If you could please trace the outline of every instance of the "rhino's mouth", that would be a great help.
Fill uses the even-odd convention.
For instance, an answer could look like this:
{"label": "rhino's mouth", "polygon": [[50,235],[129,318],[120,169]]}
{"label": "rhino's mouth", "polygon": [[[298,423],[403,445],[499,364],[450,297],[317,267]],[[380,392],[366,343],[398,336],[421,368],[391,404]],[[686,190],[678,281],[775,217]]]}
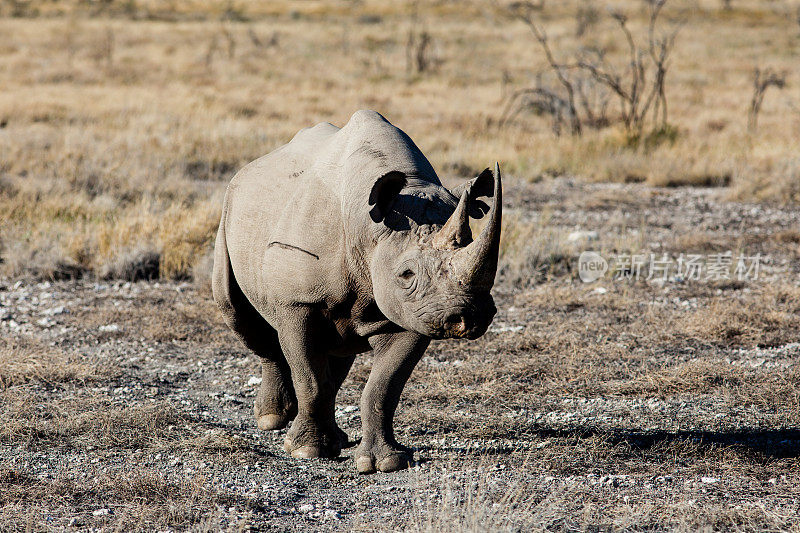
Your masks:
{"label": "rhino's mouth", "polygon": [[483,335],[488,328],[497,310],[492,300],[490,296],[488,299],[483,299],[479,302],[472,301],[465,305],[457,306],[452,306],[434,313],[423,313],[418,317],[423,324],[429,324],[429,330],[425,333],[431,337],[437,339],[454,338],[475,339]]}

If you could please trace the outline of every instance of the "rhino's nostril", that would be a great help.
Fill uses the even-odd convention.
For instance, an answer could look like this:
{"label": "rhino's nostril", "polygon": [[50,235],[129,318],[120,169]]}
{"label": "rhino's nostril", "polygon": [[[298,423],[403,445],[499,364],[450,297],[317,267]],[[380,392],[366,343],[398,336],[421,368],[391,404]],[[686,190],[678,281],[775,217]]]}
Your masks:
{"label": "rhino's nostril", "polygon": [[445,322],[445,326],[449,328],[464,330],[466,325],[463,316],[459,314],[451,314],[446,318]]}

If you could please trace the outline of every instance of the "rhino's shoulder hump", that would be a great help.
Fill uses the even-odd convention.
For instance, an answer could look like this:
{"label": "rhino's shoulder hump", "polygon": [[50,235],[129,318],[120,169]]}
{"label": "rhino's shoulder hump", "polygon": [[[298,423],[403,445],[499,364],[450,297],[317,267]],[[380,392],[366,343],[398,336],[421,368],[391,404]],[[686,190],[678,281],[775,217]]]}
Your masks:
{"label": "rhino's shoulder hump", "polygon": [[310,127],[301,129],[294,135],[289,144],[307,143],[308,144],[317,144],[326,140],[332,135],[339,131],[340,128],[328,122],[322,122]]}
{"label": "rhino's shoulder hump", "polygon": [[372,110],[362,109],[353,113],[347,124],[358,125],[363,125],[371,123],[382,123],[391,125],[385,117],[379,113]]}

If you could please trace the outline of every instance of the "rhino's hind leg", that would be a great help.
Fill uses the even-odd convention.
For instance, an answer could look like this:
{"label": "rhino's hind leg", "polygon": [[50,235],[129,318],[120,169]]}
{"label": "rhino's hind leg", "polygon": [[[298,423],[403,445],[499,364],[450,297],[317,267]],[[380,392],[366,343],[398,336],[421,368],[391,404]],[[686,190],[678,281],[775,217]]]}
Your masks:
{"label": "rhino's hind leg", "polygon": [[377,471],[390,472],[407,468],[413,460],[412,451],[395,440],[393,428],[393,419],[403,389],[414,368],[431,340],[411,332],[404,332],[399,334],[377,336],[373,342],[375,354],[373,367],[361,398],[362,430],[362,441],[354,455],[359,473],[368,474]]}
{"label": "rhino's hind leg", "polygon": [[214,299],[222,312],[225,322],[246,346],[262,359],[262,381],[254,407],[255,416],[260,429],[265,430],[279,429],[285,427],[295,415],[297,407],[288,364],[283,356],[276,331],[257,311],[243,293],[233,273],[227,248],[223,214],[217,237],[212,285]]}
{"label": "rhino's hind leg", "polygon": [[262,366],[262,380],[254,406],[254,413],[260,430],[277,430],[286,427],[297,414],[297,404],[291,380],[291,376],[289,367],[285,360],[276,361],[262,356],[261,362]]}

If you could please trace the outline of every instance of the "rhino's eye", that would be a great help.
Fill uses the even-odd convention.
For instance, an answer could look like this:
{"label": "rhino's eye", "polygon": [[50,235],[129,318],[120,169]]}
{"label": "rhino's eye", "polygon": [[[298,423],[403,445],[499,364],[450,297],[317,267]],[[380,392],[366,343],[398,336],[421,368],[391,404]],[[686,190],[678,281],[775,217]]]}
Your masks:
{"label": "rhino's eye", "polygon": [[415,274],[414,271],[409,268],[408,268],[404,270],[398,275],[399,278],[403,280],[408,281],[414,278]]}
{"label": "rhino's eye", "polygon": [[398,285],[404,289],[409,290],[416,285],[416,273],[414,267],[407,264],[397,270],[396,274],[397,280]]}

